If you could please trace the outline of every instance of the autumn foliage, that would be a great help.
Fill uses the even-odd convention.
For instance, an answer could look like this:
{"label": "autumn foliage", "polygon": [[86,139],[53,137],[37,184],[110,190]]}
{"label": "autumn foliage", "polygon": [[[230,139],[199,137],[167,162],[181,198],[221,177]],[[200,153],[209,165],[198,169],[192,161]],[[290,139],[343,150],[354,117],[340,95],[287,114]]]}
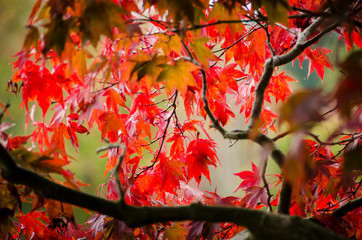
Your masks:
{"label": "autumn foliage", "polygon": [[[129,239],[227,239],[247,229],[258,239],[305,239],[281,221],[277,231],[262,216],[277,220],[286,218],[303,230],[318,229],[305,234],[312,238],[325,230],[337,238],[362,239],[361,161],[362,113],[362,51],[362,2],[335,0],[256,0],[228,1],[186,0],[182,1],[162,0],[69,0],[65,1],[37,0],[27,22],[28,31],[22,48],[12,64],[14,72],[7,89],[22,98],[21,108],[25,115],[28,134],[24,136],[12,136],[9,106],[1,102],[0,131],[0,238],[5,239]],[[238,196],[221,196],[216,192],[204,192],[198,189],[202,180],[211,183],[210,168],[221,168],[217,144],[208,134],[214,130],[226,139],[251,141],[264,149],[260,162],[250,162],[251,170],[236,169],[233,173],[239,181]],[[76,178],[76,174],[64,169],[72,160],[65,149],[69,142],[75,149],[79,148],[78,136],[87,134],[89,138],[98,130],[105,146],[98,150],[107,162],[104,175],[107,182],[102,187],[101,196],[81,195],[81,187],[85,185]],[[338,82],[330,92],[322,89],[292,89],[291,84],[298,82],[287,70],[278,68],[289,63],[297,64],[309,63],[307,78],[314,70],[324,83],[325,69],[333,69]],[[72,211],[74,206],[95,211],[85,224],[78,223]],[[334,50],[320,44],[323,37],[336,38],[343,46]],[[227,130],[229,121],[241,114],[245,120],[237,130]],[[267,175],[267,161],[275,161],[280,168],[279,174]],[[278,141],[287,136],[292,140],[288,149],[279,150]],[[319,137],[318,128],[324,124],[330,133],[326,138]],[[32,211],[23,213],[22,202],[32,203]],[[222,161],[239,161],[238,156]],[[338,57],[330,59],[333,50]],[[288,217],[297,215],[304,219]]]}

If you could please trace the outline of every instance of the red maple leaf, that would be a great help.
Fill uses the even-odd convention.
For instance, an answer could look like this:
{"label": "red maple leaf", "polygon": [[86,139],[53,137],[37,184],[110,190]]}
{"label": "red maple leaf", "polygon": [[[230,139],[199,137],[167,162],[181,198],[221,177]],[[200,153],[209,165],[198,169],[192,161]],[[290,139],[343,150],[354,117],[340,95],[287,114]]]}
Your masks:
{"label": "red maple leaf", "polygon": [[305,56],[310,60],[309,65],[308,78],[315,68],[316,71],[318,76],[323,80],[324,75],[325,67],[329,68],[333,70],[333,67],[327,55],[328,53],[333,52],[330,50],[322,47],[318,47],[313,50],[311,48],[307,48],[304,52]]}
{"label": "red maple leaf", "polygon": [[176,133],[169,138],[168,137],[167,142],[172,142],[171,149],[170,147],[171,156],[176,155],[177,155],[185,150],[184,147],[184,142],[183,137],[180,133]]}
{"label": "red maple leaf", "polygon": [[24,233],[26,237],[26,239],[30,239],[34,238],[39,239],[63,239],[63,236],[62,236],[56,231],[52,229],[47,227],[45,223],[49,223],[49,218],[45,216],[45,212],[35,211],[33,211],[26,214],[25,215],[21,213],[18,217],[18,221],[23,225],[24,229]]}
{"label": "red maple leaf", "polygon": [[276,102],[280,101],[285,102],[286,98],[293,93],[288,83],[289,82],[298,81],[284,74],[284,70],[283,72],[271,78],[270,83],[266,91],[266,94],[274,97]]}
{"label": "red maple leaf", "polygon": [[265,188],[264,187],[260,187],[254,186],[246,189],[245,188],[245,192],[248,194],[246,196],[242,198],[241,203],[242,206],[249,206],[249,208],[255,208],[259,202],[263,203],[266,207],[268,204],[268,196]]}
{"label": "red maple leaf", "polygon": [[44,117],[50,105],[52,100],[56,101],[63,105],[63,94],[62,90],[61,81],[59,77],[55,74],[51,74],[48,69],[32,63],[33,62],[28,61],[27,66],[22,75],[23,83],[22,95],[25,106],[28,112],[28,102],[36,99],[43,112]]}
{"label": "red maple leaf", "polygon": [[112,142],[117,142],[119,138],[120,131],[121,131],[126,134],[126,131],[124,123],[116,113],[112,112],[105,112],[99,117],[100,123],[99,127],[102,133],[102,137],[108,139]]}
{"label": "red maple leaf", "polygon": [[176,195],[176,189],[180,189],[180,182],[184,177],[182,171],[182,170],[185,165],[183,162],[176,160],[172,160],[168,158],[162,152],[159,156],[159,161],[158,168],[155,169],[156,174],[160,175],[161,179],[161,190],[171,193]]}
{"label": "red maple leaf", "polygon": [[233,174],[243,179],[239,186],[235,191],[235,192],[240,189],[243,189],[255,186],[259,186],[261,181],[261,178],[258,167],[252,162],[252,171],[244,171],[237,173],[235,173]]}
{"label": "red maple leaf", "polygon": [[202,174],[208,179],[211,184],[210,175],[208,165],[212,165],[216,167],[216,162],[218,159],[216,154],[214,150],[215,143],[210,140],[202,139],[198,139],[190,142],[187,149],[186,165],[188,180],[195,178],[196,182],[200,184]]}

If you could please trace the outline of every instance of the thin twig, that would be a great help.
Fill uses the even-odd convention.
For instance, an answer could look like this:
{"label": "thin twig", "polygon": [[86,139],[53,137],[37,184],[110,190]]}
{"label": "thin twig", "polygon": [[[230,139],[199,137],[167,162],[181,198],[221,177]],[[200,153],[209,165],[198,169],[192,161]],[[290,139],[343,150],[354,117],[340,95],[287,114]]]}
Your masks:
{"label": "thin twig", "polygon": [[96,153],[99,154],[101,152],[106,151],[110,149],[117,148],[122,148],[122,145],[118,143],[114,143],[116,144],[111,144],[105,145],[107,146],[99,147],[96,151]]}
{"label": "thin twig", "polygon": [[[332,208],[336,206],[342,202],[346,201],[346,200],[356,196],[355,195],[360,188],[362,184],[362,180],[360,181],[359,181],[358,185],[354,191],[352,192],[347,196],[343,198],[334,204],[330,204],[329,202],[329,207],[327,208],[317,210],[317,212],[324,212],[324,213],[332,210]],[[341,207],[335,210],[333,213],[334,214],[338,215],[342,215],[341,213],[342,211],[345,212],[344,210],[340,210],[340,208],[344,207],[346,204]],[[338,212],[339,210],[339,214]],[[336,212],[338,213],[335,213]]]}
{"label": "thin twig", "polygon": [[335,107],[329,110],[321,115],[322,117],[332,112],[338,108],[338,105],[335,106]]}
{"label": "thin twig", "polygon": [[277,22],[276,21],[275,25],[283,29],[296,36],[298,36],[299,33],[298,32],[284,26],[284,25]]}
{"label": "thin twig", "polygon": [[341,218],[347,214],[348,213],[362,206],[362,197],[355,199],[351,201],[350,201],[338,209],[333,212],[332,214],[337,217]]}
{"label": "thin twig", "polygon": [[264,30],[267,36],[267,40],[266,42],[272,54],[272,56],[275,56],[276,54],[274,49],[271,43],[270,32],[269,34],[268,28],[268,24],[267,22],[265,27],[262,23],[261,24],[258,20],[256,23]]}
{"label": "thin twig", "polygon": [[200,70],[202,77],[203,86],[202,87],[202,99],[204,103],[204,108],[207,114],[211,120],[213,125],[211,126],[213,127],[217,130],[224,136],[224,135],[226,132],[226,130],[221,126],[219,122],[214,116],[209,107],[209,104],[207,98],[207,82],[205,70],[201,69]]}
{"label": "thin twig", "polygon": [[163,99],[157,102],[149,104],[142,104],[139,106],[145,106],[145,107],[149,106],[153,106],[166,102],[170,102],[173,97],[175,93],[175,91],[171,96],[165,99]]}
{"label": "thin twig", "polygon": [[116,181],[119,192],[120,198],[120,202],[121,204],[125,204],[125,195],[123,189],[121,185],[121,182],[119,176],[119,170],[124,159],[126,154],[126,150],[125,145],[122,144],[120,148],[121,148],[122,152],[119,157],[119,161],[114,170],[114,174]]}
{"label": "thin twig", "polygon": [[342,144],[353,141],[354,140],[362,137],[362,131],[361,133],[355,134],[351,134],[352,136],[351,138],[345,139],[339,141],[331,142],[325,142],[321,140],[320,140],[318,136],[312,133],[308,133],[309,136],[313,137],[316,141],[317,142],[321,145],[335,145]]}
{"label": "thin twig", "polygon": [[172,105],[170,106],[173,106],[173,111],[167,120],[166,125],[164,131],[162,135],[162,139],[161,144],[158,151],[156,156],[151,165],[148,166],[143,168],[139,173],[135,175],[135,179],[136,179],[142,174],[148,170],[154,167],[156,163],[157,162],[161,152],[164,145],[167,133],[167,130],[172,118],[174,115],[176,111],[176,105],[177,95],[178,97],[177,91],[175,91],[176,93],[174,96],[174,100]]}
{"label": "thin twig", "polygon": [[235,23],[238,24],[243,23],[254,22],[254,20],[221,20],[217,21],[214,21],[216,22],[200,25],[194,25],[191,27],[187,28],[187,31],[194,30],[211,26],[213,26],[221,24],[231,24]]}
{"label": "thin twig", "polygon": [[150,142],[146,144],[141,144],[142,148],[143,147],[149,146],[156,142],[160,140],[163,136],[161,136],[157,138]]}
{"label": "thin twig", "polygon": [[116,166],[113,171],[113,174],[115,178],[119,193],[120,197],[120,201],[123,205],[124,203],[124,195],[123,188],[122,188],[119,176],[119,170],[124,159],[126,153],[126,149],[124,145],[122,144],[116,143],[118,144],[109,144],[106,146],[98,148],[96,151],[97,154],[103,151],[106,151],[115,148],[117,148],[118,151],[119,147],[122,151],[122,152],[119,157],[119,160]]}
{"label": "thin twig", "polygon": [[290,134],[294,132],[295,131],[289,130],[284,132],[280,134],[279,134],[272,139],[274,142]]}
{"label": "thin twig", "polygon": [[190,50],[184,41],[183,40],[181,41],[184,47],[187,52],[188,56],[189,54],[189,58],[190,59],[184,58],[188,61],[196,65],[196,66],[200,66],[202,65],[198,62],[197,61],[192,54]]}
{"label": "thin twig", "polygon": [[267,166],[267,161],[268,163],[267,155],[265,160],[264,158],[264,160],[262,166],[261,177],[263,181],[264,187],[266,189],[268,197],[267,201],[267,205],[269,212],[273,212],[271,204],[272,195],[270,191],[268,183],[265,177],[266,170]]}
{"label": "thin twig", "polygon": [[[214,128],[218,130],[222,135],[224,135],[226,131],[223,129],[219,123],[219,122],[214,116],[209,107],[209,104],[207,98],[207,82],[205,70],[202,68],[200,68],[200,70],[202,77],[202,100],[204,103],[204,108],[207,114],[211,120]],[[189,60],[193,63],[198,66],[201,66],[196,60],[193,56],[191,52],[185,43],[182,40],[183,45],[187,52],[191,60]]]}
{"label": "thin twig", "polygon": [[10,106],[10,105],[8,102],[4,107],[1,113],[0,114],[0,121],[1,121],[5,114],[6,112],[7,114],[7,111]]}
{"label": "thin twig", "polygon": [[230,225],[232,226],[229,226],[226,228],[222,230],[225,231],[221,239],[225,239],[225,238],[228,233],[232,228],[234,226]]}
{"label": "thin twig", "polygon": [[318,17],[322,17],[326,18],[333,17],[333,16],[330,12],[324,11],[325,12],[318,11],[320,12],[314,12],[307,9],[295,7],[293,7],[293,10],[298,11],[302,13],[301,15],[290,15],[289,18],[305,18]]}
{"label": "thin twig", "polygon": [[[256,31],[262,27],[256,27],[254,28],[253,28],[245,34],[243,35],[237,40],[228,46],[224,48],[213,51],[213,53],[217,53],[221,51],[223,52],[217,57],[220,58],[231,48],[237,44],[242,40],[255,31]],[[215,63],[213,63],[210,67],[210,68],[214,67],[217,63],[216,61]]]}

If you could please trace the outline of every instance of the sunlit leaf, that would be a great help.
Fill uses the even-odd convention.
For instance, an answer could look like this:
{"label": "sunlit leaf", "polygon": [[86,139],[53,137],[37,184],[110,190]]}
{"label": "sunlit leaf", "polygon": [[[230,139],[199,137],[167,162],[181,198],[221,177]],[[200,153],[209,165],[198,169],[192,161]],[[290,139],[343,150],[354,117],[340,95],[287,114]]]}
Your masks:
{"label": "sunlit leaf", "polygon": [[199,68],[195,65],[191,63],[181,59],[182,60],[178,60],[175,64],[171,65],[163,65],[164,69],[159,75],[157,79],[158,82],[164,81],[165,87],[169,94],[170,93],[176,88],[183,96],[186,92],[188,86],[197,86],[197,84],[192,73],[194,71],[198,69]]}
{"label": "sunlit leaf", "polygon": [[209,67],[209,60],[214,60],[216,59],[214,55],[208,47],[204,45],[210,40],[206,37],[202,37],[194,40],[194,42],[190,44],[192,48],[195,53],[196,58],[201,64],[207,68]]}
{"label": "sunlit leaf", "polygon": [[188,233],[188,232],[185,228],[182,223],[176,223],[171,226],[171,227],[166,230],[163,236],[163,239],[166,240],[166,239],[171,240],[175,239],[176,240],[185,240]]}

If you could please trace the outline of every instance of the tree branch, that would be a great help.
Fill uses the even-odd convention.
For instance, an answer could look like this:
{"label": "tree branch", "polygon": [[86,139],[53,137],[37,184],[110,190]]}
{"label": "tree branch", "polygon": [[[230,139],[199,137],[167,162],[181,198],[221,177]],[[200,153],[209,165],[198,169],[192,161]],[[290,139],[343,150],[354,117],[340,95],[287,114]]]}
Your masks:
{"label": "tree branch", "polygon": [[114,210],[115,203],[87,194],[80,192],[80,191],[68,188],[53,182],[46,178],[41,176],[36,173],[22,167],[18,166],[12,158],[4,147],[0,143],[0,159],[1,173],[2,177],[8,181],[13,183],[25,185],[37,190],[37,192],[41,193],[44,197],[57,200],[63,202],[65,202],[88,209],[110,215]]}
{"label": "tree branch", "polygon": [[135,207],[110,201],[87,194],[65,187],[54,182],[33,172],[16,165],[13,159],[2,145],[0,145],[0,151],[1,175],[8,181],[13,183],[25,185],[34,189],[41,193],[44,197],[64,202],[98,212],[125,222],[129,227],[139,227],[144,225],[170,221],[187,221],[228,222],[247,227],[252,234],[257,239],[281,239],[290,240],[297,239],[302,240],[313,239],[344,239],[309,220],[298,217],[292,217],[284,215],[270,214],[262,211],[240,208],[224,206],[207,206],[199,203],[195,203],[187,206],[165,207]]}
{"label": "tree branch", "polygon": [[[309,46],[314,43],[323,36],[323,35],[337,27],[340,23],[338,22],[331,24],[318,34],[309,40],[307,39],[311,36],[316,32],[319,27],[323,25],[326,21],[326,17],[319,17],[318,19],[301,33],[299,35],[296,43],[292,49],[284,55],[278,56],[274,56],[266,60],[264,66],[264,70],[259,83],[256,88],[255,93],[255,98],[253,104],[251,116],[251,123],[249,129],[255,127],[256,123],[260,117],[261,112],[264,101],[264,95],[266,90],[268,86],[274,70],[274,67],[280,66],[290,62],[298,56]],[[290,201],[292,192],[292,187],[288,182],[283,182],[278,205],[278,212],[280,213],[289,214]],[[281,166],[282,162],[278,165]]]}
{"label": "tree branch", "polygon": [[[220,132],[224,138],[235,139],[237,140],[242,139],[249,139],[257,143],[263,147],[267,144],[269,149],[272,149],[272,157],[281,168],[285,158],[283,153],[277,148],[273,140],[269,138],[265,135],[260,133],[256,138],[250,138],[250,132],[260,117],[261,112],[264,101],[264,96],[266,89],[268,86],[273,73],[274,67],[283,65],[293,60],[305,50],[309,46],[314,43],[323,36],[323,35],[332,30],[340,24],[338,23],[330,24],[330,25],[310,40],[307,39],[315,33],[320,26],[326,22],[326,17],[320,17],[300,34],[299,34],[297,42],[289,52],[281,56],[274,56],[266,60],[264,66],[264,71],[258,84],[255,91],[255,98],[253,104],[251,116],[251,124],[248,131],[235,130],[233,131],[226,131],[220,124],[211,112],[207,98],[207,81],[205,71],[201,68],[202,80],[203,84],[202,89],[202,99],[204,103],[204,109],[211,120],[214,128]],[[289,214],[289,210],[292,190],[292,186],[288,182],[283,182],[278,207],[278,213]],[[193,63],[195,60],[190,52],[188,52]],[[188,50],[186,45],[183,46]]]}
{"label": "tree branch", "polygon": [[202,89],[202,99],[204,103],[204,108],[207,114],[211,120],[214,128],[220,132],[223,135],[223,137],[226,132],[226,130],[221,126],[219,122],[214,116],[209,107],[209,104],[207,98],[207,85],[206,74],[204,70],[205,69],[200,69],[200,71],[202,75],[202,80],[203,84]]}
{"label": "tree branch", "polygon": [[[252,110],[251,117],[251,123],[250,128],[253,127],[260,116],[264,100],[264,96],[266,89],[268,86],[273,73],[274,67],[280,66],[286,64],[290,62],[300,55],[305,49],[316,41],[326,33],[323,30],[323,34],[320,34],[313,38],[313,41],[307,41],[308,38],[324,23],[326,19],[324,17],[320,17],[312,24],[301,33],[299,35],[296,43],[292,49],[284,55],[280,55],[274,56],[266,60],[264,64],[264,70],[259,83],[256,88],[255,93],[255,97]],[[329,31],[333,29],[328,28]]]}
{"label": "tree branch", "polygon": [[355,199],[351,201],[350,201],[331,213],[335,216],[341,218],[347,214],[348,213],[362,206],[362,197]]}

